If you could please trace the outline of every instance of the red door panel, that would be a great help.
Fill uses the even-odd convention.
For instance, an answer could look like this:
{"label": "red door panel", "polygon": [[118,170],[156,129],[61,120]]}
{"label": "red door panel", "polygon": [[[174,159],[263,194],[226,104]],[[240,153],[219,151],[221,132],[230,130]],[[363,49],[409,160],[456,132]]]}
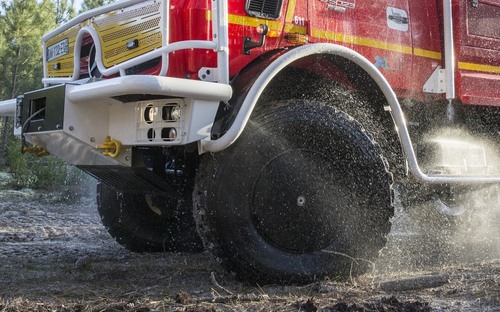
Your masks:
{"label": "red door panel", "polygon": [[456,1],[453,6],[454,12],[455,32],[457,63],[457,94],[463,103],[467,104],[500,105],[500,0],[468,0],[466,1]]}
{"label": "red door panel", "polygon": [[350,0],[340,1],[310,0],[308,16],[311,36],[310,41],[315,42],[330,42],[340,44],[359,52],[369,59],[383,74],[387,78],[394,89],[407,89],[410,84],[412,67],[411,31],[409,27],[410,20],[407,0],[363,1]]}

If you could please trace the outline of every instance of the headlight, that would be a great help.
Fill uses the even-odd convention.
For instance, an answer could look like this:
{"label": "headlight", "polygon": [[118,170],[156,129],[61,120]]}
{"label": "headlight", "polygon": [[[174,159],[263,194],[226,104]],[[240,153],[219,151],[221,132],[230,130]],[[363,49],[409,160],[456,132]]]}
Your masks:
{"label": "headlight", "polygon": [[153,121],[156,114],[157,108],[156,109],[153,105],[149,105],[145,108],[144,113],[144,121],[149,124],[151,124]]}
{"label": "headlight", "polygon": [[171,110],[171,119],[174,121],[178,121],[181,117],[181,108],[178,106],[173,106]]}
{"label": "headlight", "polygon": [[176,121],[180,120],[181,116],[181,110],[180,106],[176,106],[164,106],[163,109],[162,113],[162,117],[164,121]]}

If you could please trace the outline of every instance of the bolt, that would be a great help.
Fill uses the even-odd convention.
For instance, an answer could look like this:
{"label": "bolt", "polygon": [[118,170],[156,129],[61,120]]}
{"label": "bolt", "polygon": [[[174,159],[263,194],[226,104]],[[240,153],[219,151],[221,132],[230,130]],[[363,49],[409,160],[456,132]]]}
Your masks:
{"label": "bolt", "polygon": [[69,130],[72,131],[74,130],[74,127],[73,126],[69,126]]}
{"label": "bolt", "polygon": [[96,141],[95,137],[92,137],[91,136],[90,141],[94,143]]}
{"label": "bolt", "polygon": [[297,204],[299,207],[303,207],[305,205],[306,201],[306,200],[305,196],[301,195],[297,198]]}

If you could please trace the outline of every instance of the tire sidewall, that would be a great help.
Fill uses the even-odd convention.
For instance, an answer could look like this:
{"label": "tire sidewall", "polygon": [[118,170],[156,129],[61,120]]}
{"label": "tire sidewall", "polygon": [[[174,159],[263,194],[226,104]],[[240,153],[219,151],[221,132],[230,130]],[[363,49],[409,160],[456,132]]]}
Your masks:
{"label": "tire sidewall", "polygon": [[[237,142],[219,155],[215,155],[224,165],[217,168],[212,189],[207,192],[208,202],[215,203],[218,209],[210,209],[208,217],[209,227],[217,229],[214,239],[218,241],[223,254],[232,256],[232,260],[227,264],[229,268],[244,275],[253,275],[262,280],[286,280],[324,276],[329,273],[336,272],[340,275],[353,274],[366,269],[366,265],[373,257],[373,246],[378,251],[383,245],[390,225],[374,238],[368,232],[372,229],[361,220],[382,218],[379,222],[386,224],[391,213],[390,184],[385,165],[372,140],[352,118],[325,106],[319,107],[304,103],[300,108],[295,104],[269,108],[259,112],[258,117],[253,119]],[[262,237],[252,222],[249,193],[259,172],[253,168],[260,168],[280,151],[282,142],[279,138],[284,136],[291,140],[290,133],[293,128],[296,132],[302,130],[305,135],[295,139],[293,149],[311,149],[311,143],[318,152],[331,157],[337,152],[347,153],[346,148],[357,155],[359,163],[353,167],[344,169],[344,173],[349,175],[353,185],[358,184],[373,185],[367,189],[350,187],[361,206],[368,207],[384,201],[386,211],[379,217],[377,210],[348,211],[351,227],[344,241],[328,247],[332,252],[319,251],[301,254],[288,252],[275,247]],[[358,246],[360,231],[367,240],[364,244]],[[352,265],[358,257],[364,257],[359,268]],[[362,176],[355,171],[362,169],[366,175]],[[353,164],[340,161],[342,165],[353,166]],[[353,138],[362,141],[352,145]],[[251,167],[244,162],[252,162]]]}
{"label": "tire sidewall", "polygon": [[158,215],[149,207],[144,194],[123,194],[100,182],[98,185],[98,211],[101,217],[101,221],[111,235],[122,245],[131,251],[138,252],[179,251],[201,250],[201,242],[197,236],[191,214],[187,214],[179,209],[180,206],[185,204],[184,200],[178,200],[176,207],[170,207],[169,213],[165,213],[168,209],[162,209],[162,215]]}

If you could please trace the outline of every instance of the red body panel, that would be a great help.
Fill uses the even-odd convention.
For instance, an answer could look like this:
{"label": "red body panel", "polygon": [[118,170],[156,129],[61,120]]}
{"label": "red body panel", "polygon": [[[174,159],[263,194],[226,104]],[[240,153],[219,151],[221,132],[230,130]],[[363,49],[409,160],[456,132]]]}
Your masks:
{"label": "red body panel", "polygon": [[403,31],[387,28],[387,8],[397,8],[408,12],[407,0],[389,0],[387,1],[358,1],[354,9],[348,9],[344,12],[339,12],[328,9],[326,2],[316,1],[310,2],[310,25],[313,35],[314,42],[331,42],[346,46],[362,54],[376,65],[396,90],[407,90],[411,84],[412,73],[411,36],[410,31]]}
{"label": "red body panel", "polygon": [[458,59],[457,74],[457,95],[464,104],[500,105],[500,0],[478,0],[478,7],[473,7],[470,1],[457,1],[453,7],[454,10],[456,53]]}
{"label": "red body panel", "polygon": [[[245,9],[245,0],[229,0],[229,31],[230,77],[234,77],[254,59],[269,51],[295,44],[287,42],[286,35],[290,33],[308,35],[309,43],[330,42],[346,46],[362,54],[379,68],[399,97],[426,100],[444,99],[444,95],[424,93],[423,86],[438,65],[443,67],[442,10],[442,0],[408,1],[404,0],[363,1],[349,0],[343,12],[332,9],[329,4],[338,2],[317,0],[305,1],[292,0],[283,2],[279,18],[271,20],[249,16]],[[456,98],[467,104],[500,105],[500,23],[498,19],[500,12],[500,0],[479,0],[478,8],[473,8],[471,1],[453,1],[453,15],[456,62]],[[170,41],[191,40],[211,40],[211,0],[176,0],[171,2],[171,26]],[[216,54],[212,51],[202,50],[179,51],[170,56],[168,76],[198,78],[198,70],[202,67],[216,67]],[[250,37],[254,42],[259,40],[255,27],[260,24],[267,24],[270,30],[263,48],[253,48],[249,56],[243,53],[244,37]]]}

